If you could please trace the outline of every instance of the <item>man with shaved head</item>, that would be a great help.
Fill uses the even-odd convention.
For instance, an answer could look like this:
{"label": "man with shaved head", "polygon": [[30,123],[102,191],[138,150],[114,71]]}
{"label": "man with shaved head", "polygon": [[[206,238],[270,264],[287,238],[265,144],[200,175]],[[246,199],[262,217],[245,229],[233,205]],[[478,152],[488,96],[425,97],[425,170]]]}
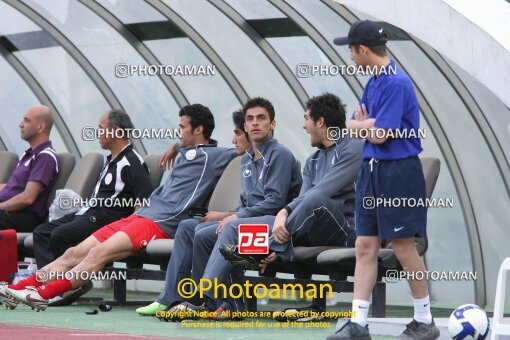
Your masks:
{"label": "man with shaved head", "polygon": [[32,232],[35,227],[44,221],[47,214],[46,203],[52,186],[59,171],[58,161],[49,137],[53,122],[51,110],[47,107],[42,105],[37,105],[29,108],[25,113],[19,125],[21,138],[29,143],[30,148],[25,151],[8,181],[4,184],[0,184],[0,230],[15,229],[19,232]]}

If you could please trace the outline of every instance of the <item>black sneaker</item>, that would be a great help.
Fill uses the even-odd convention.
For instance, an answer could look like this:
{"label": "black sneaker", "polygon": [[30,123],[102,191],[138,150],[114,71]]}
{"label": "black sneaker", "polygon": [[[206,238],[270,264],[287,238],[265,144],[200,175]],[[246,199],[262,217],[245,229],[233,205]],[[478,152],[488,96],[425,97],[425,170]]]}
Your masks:
{"label": "black sneaker", "polygon": [[404,340],[418,339],[421,340],[432,340],[437,339],[440,335],[440,331],[435,325],[434,321],[432,320],[431,324],[427,324],[419,322],[413,319],[410,323],[406,325],[406,329],[401,335],[397,337],[397,339]]}
{"label": "black sneaker", "polygon": [[261,260],[265,259],[268,255],[261,255],[257,254],[252,255],[246,254],[239,254],[238,249],[236,245],[228,244],[222,244],[218,247],[221,254],[225,259],[233,264],[243,266],[251,270],[259,270],[259,264]]}
{"label": "black sneaker", "polygon": [[371,340],[368,328],[368,324],[364,327],[355,322],[351,322],[349,319],[340,329],[335,332],[335,334],[328,336],[327,340],[355,339],[362,340]]}

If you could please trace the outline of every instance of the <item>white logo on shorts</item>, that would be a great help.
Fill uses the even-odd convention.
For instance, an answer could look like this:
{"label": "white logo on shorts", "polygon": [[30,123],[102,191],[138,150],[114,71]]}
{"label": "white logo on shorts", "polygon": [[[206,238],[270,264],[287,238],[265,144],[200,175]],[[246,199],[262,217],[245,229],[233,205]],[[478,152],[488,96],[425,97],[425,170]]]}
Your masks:
{"label": "white logo on shorts", "polygon": [[405,228],[406,227],[398,227],[400,228],[395,227],[394,230],[394,232],[397,232]]}

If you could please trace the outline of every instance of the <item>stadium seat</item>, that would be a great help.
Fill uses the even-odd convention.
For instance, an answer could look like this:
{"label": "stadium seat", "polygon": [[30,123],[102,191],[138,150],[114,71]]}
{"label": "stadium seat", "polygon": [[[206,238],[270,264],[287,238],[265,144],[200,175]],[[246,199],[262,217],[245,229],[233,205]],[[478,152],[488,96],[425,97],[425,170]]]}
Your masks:
{"label": "stadium seat", "polygon": [[161,180],[163,176],[164,170],[160,168],[159,164],[160,158],[161,160],[161,155],[160,155],[151,154],[144,157],[144,160],[150,172],[150,176],[151,182],[153,189],[156,189],[160,184]]}
{"label": "stadium seat", "polygon": [[224,171],[217,184],[215,189],[212,194],[209,202],[208,209],[212,211],[234,211],[237,207],[239,203],[241,183],[240,170],[242,157],[238,156],[231,161]]}
{"label": "stadium seat", "polygon": [[105,160],[104,156],[96,152],[86,154],[79,160],[77,165],[65,184],[64,188],[71,189],[83,198],[89,198],[91,195],[94,189],[100,173],[103,167]]}
{"label": "stadium seat", "polygon": [[[58,153],[57,157],[59,165],[59,171],[57,175],[46,204],[46,208],[48,209],[53,201],[57,190],[62,189],[69,177],[74,168],[76,160],[75,161],[75,156],[69,153]],[[25,255],[30,255],[24,252],[29,249],[31,253],[32,246],[28,247],[24,247],[25,241],[30,245],[32,244],[32,233],[17,233],[17,239],[19,248],[19,255],[21,259]]]}
{"label": "stadium seat", "polygon": [[16,166],[18,161],[18,157],[16,153],[5,151],[0,151],[0,165],[1,163],[0,172],[0,183],[6,183],[13,171]]}
{"label": "stadium seat", "polygon": [[[58,179],[55,186],[54,198],[56,190],[64,188],[71,189],[84,198],[89,198],[92,193],[104,163],[104,156],[98,153],[88,153],[81,158],[73,169],[69,170],[69,166],[71,161],[69,157],[63,157],[58,154],[59,162],[64,165],[65,169],[61,167],[62,177]],[[33,240],[32,233],[18,233],[18,244],[23,246],[19,248],[26,250],[29,254],[33,251]],[[54,199],[48,201],[48,207]],[[74,155],[73,158],[73,167],[74,165]],[[61,185],[60,183],[65,183],[65,185]],[[65,177],[65,181],[61,180]],[[68,174],[65,176],[64,172]]]}
{"label": "stadium seat", "polygon": [[69,178],[71,173],[75,166],[76,160],[75,156],[69,153],[58,153],[57,157],[59,165],[59,173],[58,173],[46,205],[48,209],[55,197],[56,191],[63,188]]}

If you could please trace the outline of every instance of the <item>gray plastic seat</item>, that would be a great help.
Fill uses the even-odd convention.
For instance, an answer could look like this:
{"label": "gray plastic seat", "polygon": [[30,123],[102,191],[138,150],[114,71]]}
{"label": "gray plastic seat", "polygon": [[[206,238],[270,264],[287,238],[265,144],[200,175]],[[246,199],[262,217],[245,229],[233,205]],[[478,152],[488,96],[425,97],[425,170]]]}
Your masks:
{"label": "gray plastic seat", "polygon": [[173,250],[174,240],[172,239],[160,239],[158,240],[154,240],[150,242],[149,243],[146,248],[146,252],[151,256],[170,256]]}
{"label": "gray plastic seat", "polygon": [[46,206],[48,209],[55,197],[56,191],[63,188],[65,183],[67,182],[75,166],[76,160],[75,156],[69,153],[58,153],[57,157],[59,165],[59,173],[58,173],[47,202]]}
{"label": "gray plastic seat", "polygon": [[[51,190],[46,205],[47,210],[55,198],[56,190],[62,189],[65,183],[68,179],[75,166],[75,156],[69,153],[58,153],[57,158],[59,165],[59,171],[57,175],[53,187],[49,190]],[[17,240],[18,244],[25,244],[26,241],[30,246],[31,250],[33,242],[32,239],[32,233],[17,233]]]}
{"label": "gray plastic seat", "polygon": [[6,183],[16,166],[19,159],[16,153],[11,152],[7,151],[0,151],[0,183]]}
{"label": "gray plastic seat", "polygon": [[240,169],[242,157],[238,156],[231,161],[225,169],[212,194],[209,202],[208,209],[212,211],[234,211],[237,207],[239,203],[241,183],[240,173]]}
{"label": "gray plastic seat", "polygon": [[83,198],[89,198],[91,195],[94,189],[104,164],[105,159],[104,156],[96,152],[92,152],[84,155],[78,162],[74,170],[69,177],[64,187],[72,190],[78,194]]}
{"label": "gray plastic seat", "polygon": [[[65,176],[65,185],[56,184],[53,196],[54,197],[56,190],[64,188],[71,189],[84,198],[89,198],[92,193],[104,163],[104,157],[98,153],[89,153],[80,159],[72,171]],[[23,244],[26,249],[33,249],[33,238],[32,233],[20,233],[18,236],[18,244]],[[65,169],[62,168],[63,171],[67,172],[69,168],[70,158],[62,158],[58,154],[59,162],[64,165]],[[53,199],[49,202],[49,206],[53,200]],[[23,237],[19,235],[24,234]]]}
{"label": "gray plastic seat", "polygon": [[151,154],[144,157],[144,160],[150,172],[150,178],[153,189],[156,189],[160,185],[162,177],[163,177],[164,170],[160,168],[159,164],[160,158],[161,160],[161,155],[160,155]]}

